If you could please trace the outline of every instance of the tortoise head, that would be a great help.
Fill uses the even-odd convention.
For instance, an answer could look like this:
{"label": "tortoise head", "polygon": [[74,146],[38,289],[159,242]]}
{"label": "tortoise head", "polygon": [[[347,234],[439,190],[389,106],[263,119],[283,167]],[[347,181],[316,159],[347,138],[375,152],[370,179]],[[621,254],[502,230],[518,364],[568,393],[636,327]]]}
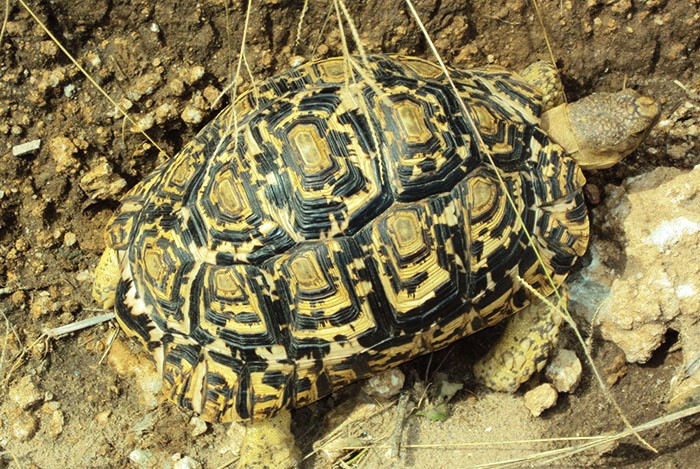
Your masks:
{"label": "tortoise head", "polygon": [[583,169],[602,169],[611,167],[637,148],[659,119],[660,109],[656,101],[633,90],[628,89],[613,93],[595,93],[571,104],[563,104],[542,114],[541,127],[572,156]]}

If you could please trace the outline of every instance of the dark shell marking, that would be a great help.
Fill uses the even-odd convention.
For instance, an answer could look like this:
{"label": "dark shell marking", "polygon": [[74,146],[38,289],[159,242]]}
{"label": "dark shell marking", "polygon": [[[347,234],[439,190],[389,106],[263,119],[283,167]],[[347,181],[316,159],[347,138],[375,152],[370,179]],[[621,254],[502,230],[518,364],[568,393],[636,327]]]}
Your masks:
{"label": "dark shell marking", "polygon": [[[107,234],[108,246],[118,250],[123,272],[117,290],[116,309],[120,325],[144,344],[162,372],[166,391],[173,400],[215,422],[273,415],[278,409],[302,406],[352,382],[434,350],[499,321],[530,303],[530,296],[516,276],[548,294],[547,282],[518,220],[520,216],[558,285],[588,243],[588,221],[581,191],[584,179],[575,163],[539,129],[540,95],[516,76],[497,67],[450,72],[460,94],[456,95],[437,66],[416,58],[374,56],[365,70],[376,82],[369,86],[357,73],[346,80],[344,61],[336,58],[307,64],[259,84],[216,117],[177,155],[132,189],[115,215]],[[495,162],[495,169],[478,146],[457,100],[462,99]],[[495,172],[499,172],[516,207],[510,205]]]}

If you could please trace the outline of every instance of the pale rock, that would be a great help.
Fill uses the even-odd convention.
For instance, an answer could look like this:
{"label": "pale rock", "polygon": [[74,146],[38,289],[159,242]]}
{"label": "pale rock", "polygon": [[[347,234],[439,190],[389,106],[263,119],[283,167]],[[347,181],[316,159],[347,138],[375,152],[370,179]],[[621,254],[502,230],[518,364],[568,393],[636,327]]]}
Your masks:
{"label": "pale rock", "polygon": [[203,465],[189,456],[185,456],[175,461],[173,465],[173,469],[200,469]]}
{"label": "pale rock", "polygon": [[367,379],[364,385],[363,389],[368,395],[384,399],[389,399],[395,396],[400,392],[404,385],[405,379],[404,373],[399,368],[393,368]]}
{"label": "pale rock", "polygon": [[[620,188],[608,188],[609,196],[603,209],[607,214],[604,228],[613,239],[624,240],[625,252],[624,262],[617,262],[620,269],[611,284],[609,298],[603,303],[597,318],[597,322],[603,337],[616,343],[624,352],[628,362],[645,363],[662,343],[669,328],[678,332],[683,355],[683,365],[672,384],[670,406],[682,407],[684,402],[692,402],[700,396],[700,305],[700,263],[698,253],[700,242],[700,165],[689,171],[672,168],[659,168],[647,174],[628,179]],[[607,253],[601,253],[604,263],[615,265],[619,252],[610,247]]]}
{"label": "pale rock", "polygon": [[579,384],[582,372],[582,364],[574,351],[567,349],[559,349],[556,355],[545,368],[545,375],[552,383],[558,392],[564,392],[569,393],[574,391]]}
{"label": "pale rock", "polygon": [[156,459],[150,450],[144,449],[135,449],[129,453],[129,459],[141,468],[150,468],[155,467],[157,463]]}
{"label": "pale rock", "polygon": [[38,421],[35,416],[27,412],[23,412],[16,417],[11,423],[12,433],[14,437],[19,441],[27,441],[32,439],[38,429]]}
{"label": "pale rock", "polygon": [[34,382],[30,375],[25,375],[9,388],[8,394],[11,401],[15,403],[20,409],[27,409],[43,399],[43,393]]}
{"label": "pale rock", "polygon": [[687,261],[697,258],[697,247],[700,241],[700,166],[689,172],[661,167],[645,175],[630,179],[622,187],[612,189],[606,203],[609,215],[606,223],[617,236],[626,240],[626,268],[612,283],[610,296],[601,309],[598,320],[602,335],[622,348],[629,362],[645,363],[662,342],[669,326],[679,331],[684,342],[683,324],[688,320],[694,321],[700,313],[700,263]]}
{"label": "pale rock", "polygon": [[194,438],[205,433],[208,429],[207,423],[199,416],[193,416],[189,422],[192,428],[191,433]]}
{"label": "pale rock", "polygon": [[557,402],[558,394],[554,386],[548,383],[544,383],[525,393],[524,398],[525,405],[532,415],[536,417],[542,414],[546,410],[554,406]]}

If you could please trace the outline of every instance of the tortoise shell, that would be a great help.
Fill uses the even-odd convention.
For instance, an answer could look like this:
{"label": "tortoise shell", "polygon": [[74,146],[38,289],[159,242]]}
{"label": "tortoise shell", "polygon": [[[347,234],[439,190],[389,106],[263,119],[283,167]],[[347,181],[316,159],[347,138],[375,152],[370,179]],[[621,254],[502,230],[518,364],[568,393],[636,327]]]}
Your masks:
{"label": "tortoise shell", "polygon": [[[351,72],[342,58],[311,62],[257,84],[223,111],[174,157],[137,185],[126,195],[106,234],[107,245],[119,253],[121,275],[116,294],[116,313],[123,330],[141,341],[160,369],[167,395],[182,406],[196,410],[208,421],[243,420],[271,415],[281,409],[306,405],[348,384],[442,347],[499,321],[531,302],[520,278],[545,294],[552,292],[532,245],[536,246],[555,284],[559,284],[588,244],[588,220],[581,189],[585,181],[576,163],[539,128],[541,93],[514,74],[497,67],[450,71],[457,94],[438,66],[418,58],[373,55],[361,72]],[[478,129],[473,130],[460,109],[461,99]],[[478,131],[486,148],[479,145],[473,132]]]}

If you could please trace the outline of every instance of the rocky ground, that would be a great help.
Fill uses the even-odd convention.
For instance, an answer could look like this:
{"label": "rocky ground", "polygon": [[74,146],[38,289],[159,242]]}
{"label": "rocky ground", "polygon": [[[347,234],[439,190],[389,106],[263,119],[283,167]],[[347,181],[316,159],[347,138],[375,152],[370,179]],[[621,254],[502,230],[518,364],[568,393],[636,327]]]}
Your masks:
{"label": "rocky ground", "polygon": [[[131,358],[122,342],[105,362],[101,358],[115,325],[105,324],[53,340],[41,336],[46,330],[99,314],[89,294],[105,225],[123,193],[192,137],[226,102],[216,99],[229,82],[242,40],[245,10],[241,2],[205,2],[93,0],[89,2],[29,1],[31,8],[114,101],[129,112],[129,121],[87,80],[17,1],[11,1],[0,49],[0,375],[0,466],[19,467],[219,467],[234,459],[237,434],[222,425],[209,425],[165,402],[145,402],[133,370],[148,363]],[[698,170],[688,172],[700,162],[700,74],[700,4],[695,0],[589,0],[537,2],[571,101],[591,92],[633,87],[656,97],[663,106],[662,121],[639,150],[613,169],[588,175],[587,196],[593,219],[594,245],[573,280],[574,312],[585,336],[591,331],[594,360],[626,416],[635,424],[650,421],[695,401],[698,361],[697,335],[700,222]],[[476,385],[469,374],[472,361],[486,350],[494,332],[490,330],[403,367],[414,402],[428,383],[445,381],[464,385],[449,403],[449,418],[439,422],[410,413],[404,429],[402,458],[387,457],[396,418],[396,404],[381,409],[356,386],[294,414],[294,431],[305,455],[335,429],[349,446],[374,444],[356,462],[363,467],[460,467],[497,462],[561,445],[550,441],[514,443],[521,440],[596,435],[622,430],[622,422],[596,384],[579,345],[567,331],[561,342],[584,362],[583,376],[574,392],[559,395],[556,406],[533,418],[522,395],[552,378],[538,377],[515,395],[492,393]],[[461,68],[494,62],[517,70],[548,55],[544,35],[531,1],[418,1],[414,2],[445,62]],[[340,55],[342,42],[329,2],[312,2],[304,13],[303,2],[268,0],[254,3],[247,32],[245,83],[285,70],[297,60]],[[681,467],[700,458],[698,418],[692,417],[660,426],[643,434],[659,453],[631,438],[555,463],[566,466]],[[400,0],[347,2],[368,52],[395,52],[430,57],[426,43]],[[317,454],[304,461],[306,467],[328,466]],[[433,374],[438,369],[448,376],[443,380]]]}

